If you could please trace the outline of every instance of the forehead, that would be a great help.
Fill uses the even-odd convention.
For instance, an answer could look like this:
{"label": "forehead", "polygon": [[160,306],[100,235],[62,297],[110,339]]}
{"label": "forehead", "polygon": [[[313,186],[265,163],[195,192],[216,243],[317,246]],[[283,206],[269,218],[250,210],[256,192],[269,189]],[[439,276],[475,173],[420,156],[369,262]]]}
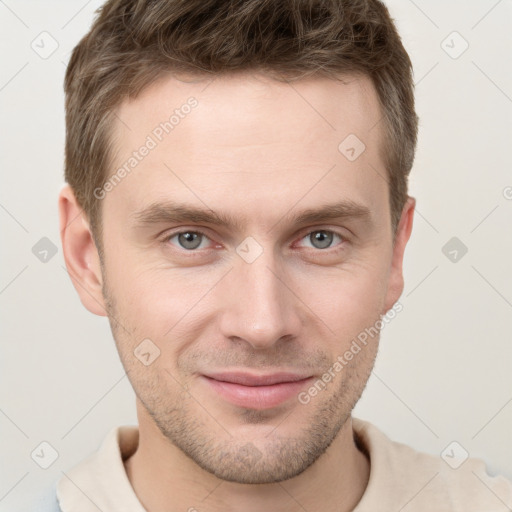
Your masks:
{"label": "forehead", "polygon": [[117,110],[112,139],[113,143],[111,174],[124,167],[123,179],[108,196],[108,201],[133,211],[158,200],[178,198],[213,208],[239,207],[242,201],[247,212],[252,206],[257,213],[264,202],[289,209],[299,199],[304,207],[312,206],[315,202],[346,197],[364,203],[378,205],[386,185],[382,154],[382,115],[377,95],[370,79],[360,76],[345,76],[341,82],[325,78],[314,78],[283,83],[261,75],[240,73],[207,79],[185,81],[169,76],[163,77],[144,90],[137,98],[124,101]]}
{"label": "forehead", "polygon": [[199,103],[186,123],[180,123],[183,119],[179,111],[179,122],[174,125],[172,136],[165,139],[179,138],[179,131],[188,136],[193,135],[204,143],[210,140],[219,148],[221,142],[231,145],[263,144],[267,142],[291,142],[314,138],[317,145],[320,137],[324,135],[328,144],[333,134],[335,141],[346,132],[359,134],[369,144],[380,135],[380,129],[370,130],[381,118],[380,105],[373,85],[368,77],[360,75],[346,75],[337,80],[325,78],[312,78],[294,81],[280,82],[259,73],[238,73],[209,78],[190,78],[180,80],[172,76],[164,76],[149,86],[136,98],[126,98],[117,109],[114,124],[113,139],[124,146],[136,147],[140,140],[140,132],[151,134],[155,127],[169,120],[175,111],[183,110],[184,105],[193,98]]}

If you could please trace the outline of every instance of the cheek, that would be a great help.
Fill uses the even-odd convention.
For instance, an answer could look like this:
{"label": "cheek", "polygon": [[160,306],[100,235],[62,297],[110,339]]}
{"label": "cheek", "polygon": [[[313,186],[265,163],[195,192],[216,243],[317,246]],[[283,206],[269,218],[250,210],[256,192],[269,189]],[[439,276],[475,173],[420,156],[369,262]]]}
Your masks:
{"label": "cheek", "polygon": [[360,265],[342,269],[332,269],[328,272],[324,269],[311,273],[301,287],[301,295],[306,303],[330,329],[338,344],[340,339],[348,342],[366,328],[372,325],[379,319],[386,294],[386,269],[384,265],[377,264],[373,265]]}
{"label": "cheek", "polygon": [[199,324],[203,325],[210,312],[211,302],[211,291],[223,273],[216,271],[204,271],[196,269],[189,270],[163,267],[157,263],[153,265],[148,263],[131,265],[126,259],[122,268],[109,274],[109,280],[116,303],[117,313],[123,320],[135,340],[151,339],[161,348],[162,355],[169,356],[172,350],[174,358],[198,333]]}

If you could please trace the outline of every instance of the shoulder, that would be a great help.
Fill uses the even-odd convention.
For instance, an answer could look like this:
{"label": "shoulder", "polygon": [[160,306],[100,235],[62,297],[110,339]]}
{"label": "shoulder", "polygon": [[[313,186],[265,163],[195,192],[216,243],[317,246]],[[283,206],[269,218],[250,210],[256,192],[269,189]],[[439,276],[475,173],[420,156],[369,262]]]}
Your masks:
{"label": "shoulder", "polygon": [[[485,464],[482,460],[468,457],[466,452],[455,445],[438,456],[420,452],[407,445],[393,441],[376,427],[370,423],[354,418],[353,425],[355,438],[369,454],[371,464],[369,484],[360,505],[375,505],[378,499],[381,504],[385,502],[389,507],[406,507],[407,510],[420,512],[433,511],[496,512],[509,510],[512,506],[512,482],[502,476],[490,476],[487,472]],[[355,509],[362,512],[367,509],[363,507]]]}

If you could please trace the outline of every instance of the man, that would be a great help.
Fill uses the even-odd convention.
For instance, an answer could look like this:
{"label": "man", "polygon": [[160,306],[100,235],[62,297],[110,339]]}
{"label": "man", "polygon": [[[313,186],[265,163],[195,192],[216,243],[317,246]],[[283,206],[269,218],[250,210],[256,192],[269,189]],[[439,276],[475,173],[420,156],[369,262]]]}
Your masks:
{"label": "man", "polygon": [[397,309],[403,288],[402,260],[412,228],[415,199],[407,195],[407,178],[413,162],[417,130],[411,64],[386,8],[378,1],[245,1],[235,2],[116,0],[105,3],[90,31],[73,51],[66,75],[66,182],[59,199],[63,250],[69,274],[85,307],[94,314],[108,316],[122,362],[137,396],[138,427],[119,427],[111,432],[98,452],[63,476],[57,484],[56,497],[63,512],[106,511],[375,511],[507,510],[512,504],[512,484],[501,477],[489,477],[482,462],[468,459],[456,472],[441,460],[388,440],[375,426],[350,416],[371,374],[378,346],[378,331]]}

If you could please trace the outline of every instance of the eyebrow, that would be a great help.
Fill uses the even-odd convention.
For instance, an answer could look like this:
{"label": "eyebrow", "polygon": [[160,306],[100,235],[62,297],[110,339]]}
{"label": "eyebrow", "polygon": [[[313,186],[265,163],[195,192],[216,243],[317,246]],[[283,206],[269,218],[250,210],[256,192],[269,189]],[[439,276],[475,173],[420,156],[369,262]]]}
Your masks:
{"label": "eyebrow", "polygon": [[[242,217],[215,211],[207,207],[203,209],[172,201],[154,203],[131,214],[137,227],[143,227],[155,224],[168,223],[201,223],[221,226],[242,231],[244,226]],[[371,210],[365,205],[347,199],[331,204],[325,204],[318,207],[303,210],[294,215],[288,213],[273,225],[275,226],[285,219],[298,225],[324,222],[330,220],[347,220],[352,219],[359,220],[370,226],[372,222]]]}

